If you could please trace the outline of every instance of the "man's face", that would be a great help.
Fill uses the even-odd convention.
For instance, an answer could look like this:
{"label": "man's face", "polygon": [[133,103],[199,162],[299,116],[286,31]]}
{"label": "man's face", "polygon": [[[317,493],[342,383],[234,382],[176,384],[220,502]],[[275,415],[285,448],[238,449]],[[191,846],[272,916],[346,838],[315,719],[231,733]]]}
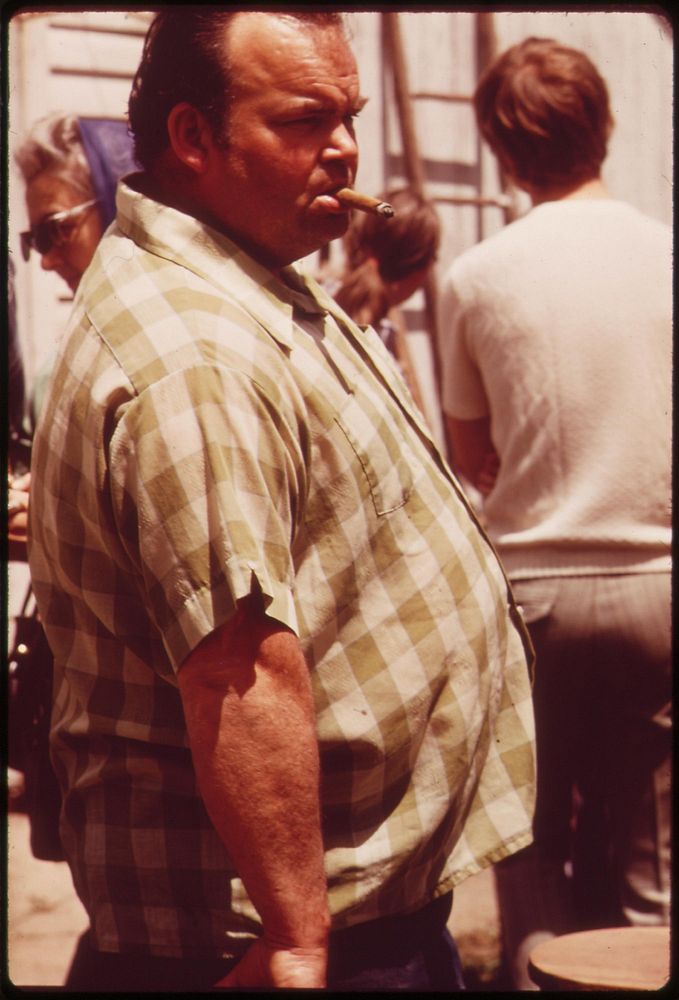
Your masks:
{"label": "man's face", "polygon": [[234,93],[228,120],[228,143],[223,147],[213,146],[202,184],[206,210],[220,226],[259,261],[274,269],[299,259],[345,232],[349,214],[331,194],[354,180],[358,155],[352,121],[364,103],[360,98],[356,63],[340,28],[310,28],[303,24],[270,14],[250,12],[237,16],[229,27],[227,40]]}

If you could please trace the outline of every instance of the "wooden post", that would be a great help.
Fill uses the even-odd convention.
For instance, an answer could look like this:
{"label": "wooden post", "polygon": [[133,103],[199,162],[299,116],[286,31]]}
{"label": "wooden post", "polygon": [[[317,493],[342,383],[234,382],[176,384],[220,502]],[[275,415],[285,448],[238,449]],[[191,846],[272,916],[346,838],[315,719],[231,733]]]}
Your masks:
{"label": "wooden post", "polygon": [[394,330],[393,351],[404,379],[417,406],[428,424],[430,423],[427,416],[423,398],[414,364],[411,356],[407,340],[407,328],[402,314],[398,308],[391,308],[388,314],[388,318]]}
{"label": "wooden post", "polygon": [[[426,197],[425,173],[419,151],[408,80],[408,72],[397,13],[385,12],[383,18],[385,45],[393,73],[394,93],[398,114],[406,173],[410,184],[419,195]],[[438,340],[437,321],[437,292],[436,281],[433,269],[431,269],[423,287],[425,302],[426,320],[432,355],[434,377],[439,401],[441,397],[441,363]],[[446,448],[449,449],[446,434]]]}
{"label": "wooden post", "polygon": [[398,13],[383,13],[386,45],[393,71],[394,92],[400,125],[404,159],[409,182],[419,195],[425,196],[425,180],[424,171],[419,154],[413,113],[408,83],[408,71],[400,31]]}

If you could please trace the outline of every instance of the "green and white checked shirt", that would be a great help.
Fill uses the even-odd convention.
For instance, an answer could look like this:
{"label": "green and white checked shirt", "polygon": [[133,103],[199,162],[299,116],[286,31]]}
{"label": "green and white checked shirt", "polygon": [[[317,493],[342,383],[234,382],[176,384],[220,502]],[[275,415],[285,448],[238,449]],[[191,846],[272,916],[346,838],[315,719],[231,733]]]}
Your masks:
{"label": "green and white checked shirt", "polygon": [[177,671],[189,652],[233,613],[236,601],[259,587],[272,617],[295,630],[308,663],[315,698],[322,771],[322,808],[330,905],[336,927],[413,909],[529,842],[534,790],[533,723],[525,635],[496,557],[415,409],[388,352],[374,331],[356,327],[315,283],[290,266],[282,284],[219,233],[122,185],[118,195],[118,220],[105,236],[79,289],[34,446],[30,563],[39,606],[56,660],[53,754],[66,796],[62,832],[78,892],[90,916],[98,949],[164,955],[238,954],[260,924],[198,795],[177,685]]}

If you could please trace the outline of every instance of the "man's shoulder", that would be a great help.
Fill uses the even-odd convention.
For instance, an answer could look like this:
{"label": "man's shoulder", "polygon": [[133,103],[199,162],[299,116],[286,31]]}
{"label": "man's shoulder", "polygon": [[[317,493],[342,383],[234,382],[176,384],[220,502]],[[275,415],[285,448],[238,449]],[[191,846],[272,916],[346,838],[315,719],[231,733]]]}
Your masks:
{"label": "man's shoulder", "polygon": [[155,254],[114,232],[102,240],[92,265],[81,284],[72,323],[86,323],[106,346],[112,358],[139,392],[171,371],[214,364],[247,370],[262,365],[261,357],[272,342],[236,291],[229,295],[191,267]]}
{"label": "man's shoulder", "polygon": [[534,250],[535,246],[534,238],[531,234],[533,225],[528,216],[524,216],[491,234],[465,250],[455,258],[445,273],[443,284],[455,292],[458,297],[463,299],[472,296],[477,292],[487,288],[488,273],[493,273],[495,285],[501,283],[504,275],[527,254]]}
{"label": "man's shoulder", "polygon": [[540,227],[540,222],[532,209],[517,218],[507,223],[485,237],[461,254],[458,261],[469,267],[494,257],[506,254],[509,247],[519,246],[532,240],[532,233]]}

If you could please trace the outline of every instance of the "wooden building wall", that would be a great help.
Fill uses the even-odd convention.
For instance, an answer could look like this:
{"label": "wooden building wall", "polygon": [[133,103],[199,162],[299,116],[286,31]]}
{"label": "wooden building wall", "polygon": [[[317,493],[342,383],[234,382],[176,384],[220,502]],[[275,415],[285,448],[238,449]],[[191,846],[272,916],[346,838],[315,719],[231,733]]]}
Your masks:
{"label": "wooden building wall", "polygon": [[[670,23],[647,11],[595,12],[552,11],[546,12],[493,12],[490,25],[498,51],[529,35],[553,37],[586,50],[608,81],[617,122],[604,175],[614,195],[667,222],[672,222],[672,43]],[[472,11],[424,11],[420,9],[397,17],[411,94],[411,106],[426,191],[436,202],[445,232],[438,265],[438,277],[458,254],[506,222],[501,208],[456,204],[456,198],[493,197],[500,193],[494,160],[479,141],[469,101],[484,53],[479,41],[479,13]],[[43,10],[15,16],[9,25],[9,150],[34,119],[54,110],[124,118],[129,88],[150,16],[145,12],[95,11],[68,12]],[[379,10],[347,14],[364,92],[371,99],[359,119],[357,131],[361,154],[358,182],[363,190],[374,192],[404,183],[408,178],[394,88],[394,74],[385,39],[385,16]],[[22,186],[10,166],[8,245],[16,262],[20,330],[30,379],[66,322],[72,298],[58,277],[43,272],[35,254],[28,265],[19,258],[17,233],[26,225]],[[411,348],[429,406],[427,416],[440,434],[433,356],[425,326],[424,300],[421,292],[409,302],[406,311]]]}

